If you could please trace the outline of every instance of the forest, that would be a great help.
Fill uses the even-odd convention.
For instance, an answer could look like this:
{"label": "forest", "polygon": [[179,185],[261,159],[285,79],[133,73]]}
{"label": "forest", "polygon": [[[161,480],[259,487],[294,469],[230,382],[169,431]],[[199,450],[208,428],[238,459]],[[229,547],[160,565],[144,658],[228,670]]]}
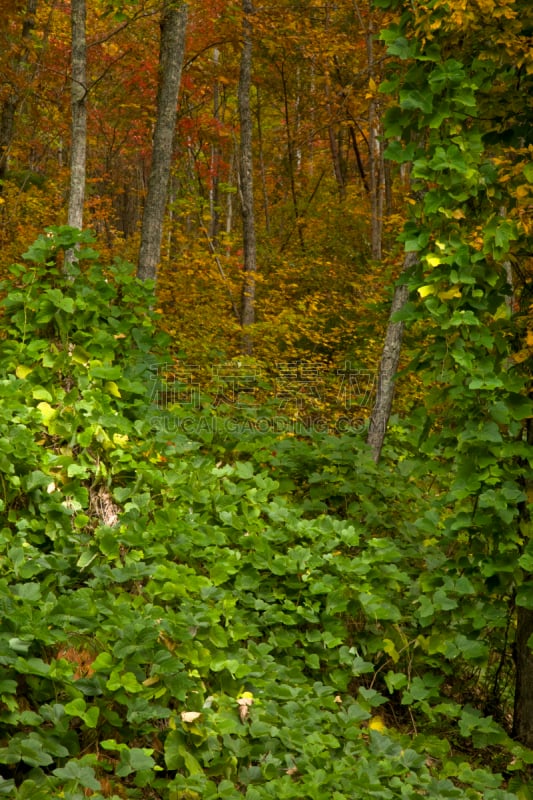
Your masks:
{"label": "forest", "polygon": [[533,364],[532,138],[533,8],[528,0],[2,0],[0,18],[0,796],[14,800],[533,800]]}

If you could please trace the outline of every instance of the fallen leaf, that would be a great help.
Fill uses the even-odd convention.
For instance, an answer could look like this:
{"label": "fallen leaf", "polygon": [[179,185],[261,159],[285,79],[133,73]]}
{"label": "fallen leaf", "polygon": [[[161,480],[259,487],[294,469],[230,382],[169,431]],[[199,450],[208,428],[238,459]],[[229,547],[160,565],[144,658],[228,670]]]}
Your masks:
{"label": "fallen leaf", "polygon": [[201,716],[201,712],[190,711],[181,712],[181,718],[182,722],[187,723],[191,723],[197,720]]}

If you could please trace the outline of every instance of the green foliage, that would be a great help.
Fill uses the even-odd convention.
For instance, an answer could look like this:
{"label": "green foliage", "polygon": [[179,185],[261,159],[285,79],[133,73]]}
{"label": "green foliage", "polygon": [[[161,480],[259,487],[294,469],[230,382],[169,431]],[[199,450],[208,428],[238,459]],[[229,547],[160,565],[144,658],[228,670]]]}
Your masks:
{"label": "green foliage", "polygon": [[[527,274],[514,268],[528,244],[528,227],[521,210],[521,196],[528,194],[511,187],[514,174],[523,174],[529,157],[523,142],[513,150],[497,148],[494,133],[496,121],[513,116],[515,70],[507,66],[508,54],[486,50],[486,41],[468,33],[458,53],[454,38],[461,29],[462,13],[430,26],[440,31],[435,36],[406,10],[397,26],[383,33],[391,54],[407,61],[402,75],[396,75],[383,89],[398,91],[398,105],[389,112],[387,133],[393,140],[386,155],[397,163],[412,162],[413,211],[402,235],[406,251],[416,251],[419,261],[407,279],[411,300],[397,317],[412,324],[423,322],[427,340],[413,364],[428,386],[421,415],[425,418],[418,447],[430,459],[444,489],[439,517],[443,543],[461,581],[473,585],[469,593],[483,599],[482,609],[474,603],[462,614],[467,654],[484,661],[483,647],[468,634],[492,620],[491,643],[502,653],[500,674],[509,668],[506,652],[516,626],[515,607],[530,608],[531,482],[532,461],[529,432],[533,410],[530,369],[520,356],[519,333],[529,290]],[[507,82],[508,98],[499,93],[497,103],[489,99],[489,87],[500,81]],[[523,664],[531,661],[530,642],[517,644],[516,658]],[[523,702],[524,683],[517,683],[516,704]],[[494,692],[502,692],[496,675]],[[450,653],[448,641],[441,652]],[[514,731],[525,740],[525,731]]]}
{"label": "green foliage", "polygon": [[[0,532],[0,796],[23,798],[250,798],[436,798],[516,800],[521,787],[520,772],[532,757],[478,706],[495,670],[489,662],[490,634],[506,622],[505,608],[486,596],[484,578],[464,560],[451,570],[446,527],[437,513],[446,498],[433,496],[417,455],[418,429],[394,428],[384,464],[378,469],[355,436],[284,437],[231,427],[207,436],[202,421],[211,411],[199,410],[185,432],[179,427],[181,409],[159,410],[153,401],[165,360],[165,340],[158,334],[147,288],[133,279],[131,265],[100,266],[87,237],[65,228],[47,232],[26,254],[28,266],[15,268],[13,284],[5,287],[0,390],[2,525]],[[77,262],[65,276],[56,265],[61,252],[78,244]],[[479,691],[463,705],[457,678]],[[500,771],[516,774],[515,788],[507,791]],[[509,484],[508,501],[517,499]]]}

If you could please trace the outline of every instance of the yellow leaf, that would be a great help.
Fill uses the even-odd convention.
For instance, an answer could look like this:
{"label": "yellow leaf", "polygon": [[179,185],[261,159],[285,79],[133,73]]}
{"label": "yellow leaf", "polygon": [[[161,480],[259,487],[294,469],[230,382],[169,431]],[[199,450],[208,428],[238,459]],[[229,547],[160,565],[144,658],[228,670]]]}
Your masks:
{"label": "yellow leaf", "polygon": [[427,285],[425,286],[419,287],[418,292],[421,298],[425,298],[425,297],[435,293],[435,286],[433,285]]}
{"label": "yellow leaf", "polygon": [[437,256],[433,255],[428,255],[426,258],[426,262],[429,266],[434,267],[440,265],[441,261],[441,258]]}
{"label": "yellow leaf", "polygon": [[391,639],[383,639],[383,648],[386,653],[390,656],[394,663],[397,663],[400,657],[394,643]]}
{"label": "yellow leaf", "polygon": [[377,85],[373,78],[371,76],[369,79],[369,89],[373,92],[375,92],[377,89]]}
{"label": "yellow leaf", "polygon": [[33,368],[31,368],[25,365],[18,365],[16,368],[15,372],[16,376],[20,379],[25,379],[33,370]]}
{"label": "yellow leaf", "polygon": [[105,384],[105,388],[108,393],[115,397],[116,397],[120,398],[121,396],[119,389],[117,385],[114,381],[107,381]]}
{"label": "yellow leaf", "polygon": [[444,291],[438,293],[439,299],[446,301],[455,298],[461,297],[461,291],[456,287],[451,288],[451,289]]}
{"label": "yellow leaf", "polygon": [[452,212],[452,217],[457,220],[466,218],[464,213],[461,209],[457,209]]}
{"label": "yellow leaf", "polygon": [[380,716],[375,716],[371,718],[368,724],[368,728],[375,731],[380,732],[380,733],[386,730],[386,727],[383,720]]}
{"label": "yellow leaf", "polygon": [[57,409],[55,409],[47,402],[43,401],[38,403],[37,407],[41,411],[43,418],[44,425],[47,426],[50,424],[57,415]]}
{"label": "yellow leaf", "polygon": [[533,347],[533,330],[529,329],[531,330],[527,330],[526,339],[526,343],[528,347]]}

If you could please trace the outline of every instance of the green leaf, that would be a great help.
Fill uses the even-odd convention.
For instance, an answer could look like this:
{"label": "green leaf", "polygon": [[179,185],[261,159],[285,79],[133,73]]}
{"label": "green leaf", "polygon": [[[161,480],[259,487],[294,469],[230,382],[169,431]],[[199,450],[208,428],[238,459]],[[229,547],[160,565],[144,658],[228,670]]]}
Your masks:
{"label": "green leaf", "polygon": [[[399,37],[387,43],[387,50],[389,54],[404,60],[412,58],[416,51],[416,46],[414,43],[410,43],[405,37]],[[383,31],[381,33],[381,38],[385,38],[387,42],[387,32]]]}
{"label": "green leaf", "polygon": [[73,781],[87,789],[99,792],[101,791],[101,785],[99,780],[97,780],[94,769],[89,766],[84,766],[75,760],[71,760],[63,767],[59,767],[53,770],[53,774],[65,781]]}
{"label": "green leaf", "polygon": [[400,100],[400,107],[404,110],[420,110],[427,115],[431,114],[433,107],[433,97],[431,93],[416,89],[405,90],[401,90],[399,94]]}
{"label": "green leaf", "polygon": [[152,756],[153,750],[148,748],[137,748],[125,748],[120,750],[120,761],[116,771],[117,776],[121,777],[125,777],[134,772],[145,770],[150,770],[155,766],[155,762]]}
{"label": "green leaf", "polygon": [[137,693],[143,691],[143,686],[138,681],[134,674],[128,671],[123,673],[118,669],[114,669],[111,674],[105,686],[112,692],[121,689],[131,693]]}
{"label": "green leaf", "polygon": [[180,769],[184,765],[184,761],[182,753],[182,735],[179,731],[171,730],[166,737],[164,746],[165,762],[167,769],[172,770]]}
{"label": "green leaf", "polygon": [[520,585],[517,590],[516,597],[516,604],[521,607],[531,610],[533,610],[533,581],[529,580],[529,581]]}
{"label": "green leaf", "polygon": [[122,372],[121,368],[118,366],[91,364],[89,370],[91,377],[101,379],[107,382],[115,381],[121,378]]}

